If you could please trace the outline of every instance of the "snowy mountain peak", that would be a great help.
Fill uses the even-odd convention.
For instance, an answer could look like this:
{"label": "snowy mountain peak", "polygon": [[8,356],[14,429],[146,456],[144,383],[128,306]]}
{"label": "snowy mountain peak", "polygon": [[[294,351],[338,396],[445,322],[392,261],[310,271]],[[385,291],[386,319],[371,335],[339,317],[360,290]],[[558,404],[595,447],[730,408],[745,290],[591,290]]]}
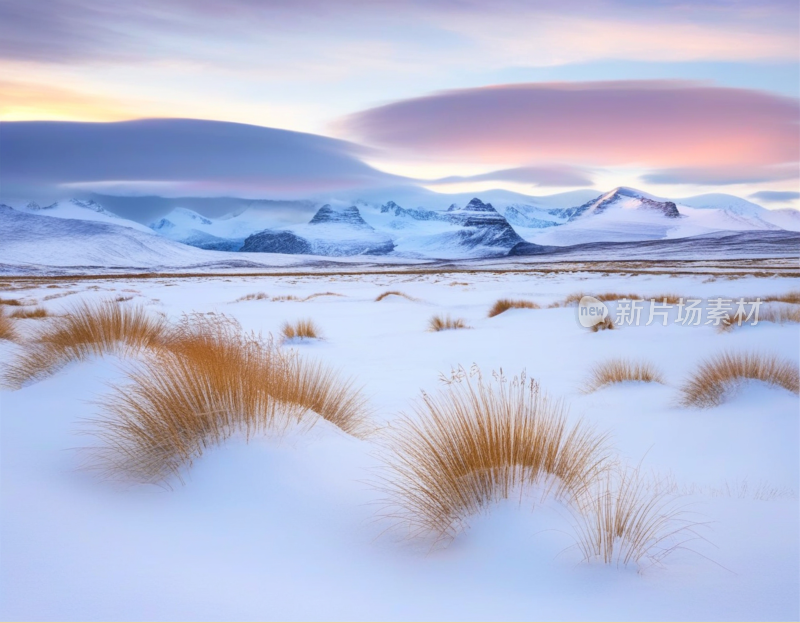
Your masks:
{"label": "snowy mountain peak", "polygon": [[468,202],[464,208],[460,208],[455,204],[453,204],[448,208],[448,212],[467,212],[489,214],[499,214],[492,205],[491,203],[485,203],[476,197]]}
{"label": "snowy mountain peak", "polygon": [[341,209],[334,209],[328,203],[320,208],[314,216],[309,222],[309,225],[334,224],[345,225],[361,229],[372,229],[364,220],[356,206],[351,206]]}
{"label": "snowy mountain peak", "polygon": [[637,190],[625,187],[619,187],[575,209],[572,218],[578,217],[584,214],[593,215],[601,214],[610,208],[617,208],[631,210],[645,210],[659,213],[668,218],[677,218],[681,216],[675,203],[670,201],[659,201]]}
{"label": "snowy mountain peak", "polygon": [[177,227],[195,227],[199,225],[209,226],[213,224],[211,220],[190,209],[182,208],[176,208],[164,217],[150,224],[150,228],[156,231],[161,231],[173,229]]}

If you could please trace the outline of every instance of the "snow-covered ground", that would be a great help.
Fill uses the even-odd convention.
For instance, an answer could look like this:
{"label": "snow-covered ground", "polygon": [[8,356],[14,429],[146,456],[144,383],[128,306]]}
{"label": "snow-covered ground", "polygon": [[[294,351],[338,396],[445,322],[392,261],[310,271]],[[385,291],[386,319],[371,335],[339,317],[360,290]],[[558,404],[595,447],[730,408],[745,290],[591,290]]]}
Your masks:
{"label": "snow-covered ground", "polygon": [[[799,398],[784,390],[752,385],[720,407],[700,411],[677,406],[678,386],[703,358],[722,351],[759,350],[798,362],[798,325],[762,324],[721,333],[710,326],[651,325],[592,333],[578,325],[575,308],[545,308],[570,293],[634,292],[645,296],[674,293],[688,297],[756,297],[796,289],[796,279],[647,275],[442,273],[422,275],[344,275],[57,281],[2,295],[35,300],[55,314],[80,301],[124,296],[175,319],[185,312],[221,311],[238,319],[245,329],[276,333],[284,321],[310,317],[323,329],[325,340],[292,345],[303,353],[332,364],[363,385],[380,424],[410,410],[421,389],[436,391],[439,374],[459,365],[527,373],[570,404],[570,414],[611,432],[620,455],[672,480],[697,522],[702,537],[647,570],[582,563],[568,509],[556,501],[502,504],[471,521],[471,527],[446,548],[433,550],[390,533],[380,515],[382,493],[369,484],[381,462],[377,442],[350,438],[322,420],[310,432],[277,439],[234,440],[204,456],[172,490],[149,486],[119,487],[81,470],[77,448],[92,442],[77,434],[98,410],[108,383],[120,380],[125,362],[113,358],[72,364],[51,377],[18,390],[0,392],[2,490],[0,617],[5,620],[280,620],[343,619],[354,620],[796,620],[800,614]],[[586,396],[579,391],[593,363],[614,356],[647,358],[663,370],[667,384],[622,384]],[[543,310],[515,309],[487,319],[487,309],[501,296],[538,301]],[[426,321],[438,312],[464,318],[472,329],[430,333]],[[336,292],[304,302],[236,299],[258,291],[273,296]],[[0,341],[0,359],[10,361],[18,347]],[[399,290],[419,300],[375,297],[385,290]],[[20,320],[21,330],[33,331],[43,320]],[[776,492],[764,500],[756,492],[760,486]]]}

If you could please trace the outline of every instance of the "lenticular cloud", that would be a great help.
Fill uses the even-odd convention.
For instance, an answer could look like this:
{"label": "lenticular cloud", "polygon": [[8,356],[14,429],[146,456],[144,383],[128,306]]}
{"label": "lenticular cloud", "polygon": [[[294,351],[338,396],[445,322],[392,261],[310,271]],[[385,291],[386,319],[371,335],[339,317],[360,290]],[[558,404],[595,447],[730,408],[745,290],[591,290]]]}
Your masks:
{"label": "lenticular cloud", "polygon": [[756,91],[673,81],[621,81],[610,82],[518,84],[449,91],[397,102],[357,113],[343,120],[343,126],[356,140],[391,150],[420,153],[464,161],[491,163],[522,162],[558,162],[579,165],[615,166],[632,165],[661,169],[756,166],[762,168],[796,162],[800,145],[798,138],[798,107],[795,99]]}

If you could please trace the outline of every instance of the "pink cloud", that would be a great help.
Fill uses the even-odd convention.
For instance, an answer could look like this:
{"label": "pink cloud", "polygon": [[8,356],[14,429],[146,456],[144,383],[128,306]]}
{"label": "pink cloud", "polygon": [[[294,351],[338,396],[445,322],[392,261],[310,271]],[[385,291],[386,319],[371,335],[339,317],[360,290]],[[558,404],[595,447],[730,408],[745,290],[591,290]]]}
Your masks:
{"label": "pink cloud", "polygon": [[398,153],[421,154],[455,161],[506,164],[558,163],[585,166],[637,166],[654,169],[767,167],[797,162],[800,149],[798,100],[756,91],[673,81],[620,81],[610,82],[519,84],[449,91],[388,104],[352,115],[342,121],[344,130],[355,139]]}

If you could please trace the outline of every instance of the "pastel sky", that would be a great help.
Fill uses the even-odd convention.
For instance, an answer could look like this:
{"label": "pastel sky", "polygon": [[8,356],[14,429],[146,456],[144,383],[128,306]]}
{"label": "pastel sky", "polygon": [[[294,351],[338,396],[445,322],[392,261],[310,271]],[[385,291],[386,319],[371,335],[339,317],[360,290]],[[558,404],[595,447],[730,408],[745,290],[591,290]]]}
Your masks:
{"label": "pastel sky", "polygon": [[[722,191],[753,199],[768,207],[800,207],[800,6],[796,0],[654,0],[523,1],[433,0],[277,0],[141,0],[129,3],[91,0],[0,0],[0,154],[5,184],[145,185],[185,193],[235,193],[266,197],[316,190],[411,182],[442,192],[504,188],[533,195],[589,187],[604,190],[623,184],[670,197]],[[147,118],[193,119],[241,124],[147,125],[105,124]],[[59,155],[93,141],[104,146],[102,162],[89,147],[70,167],[58,162]],[[61,140],[61,147],[39,162],[33,144],[44,150]],[[19,121],[94,122],[71,125],[23,124]],[[150,142],[134,140],[138,128],[149,132]],[[156,153],[162,166],[151,166]]]}

